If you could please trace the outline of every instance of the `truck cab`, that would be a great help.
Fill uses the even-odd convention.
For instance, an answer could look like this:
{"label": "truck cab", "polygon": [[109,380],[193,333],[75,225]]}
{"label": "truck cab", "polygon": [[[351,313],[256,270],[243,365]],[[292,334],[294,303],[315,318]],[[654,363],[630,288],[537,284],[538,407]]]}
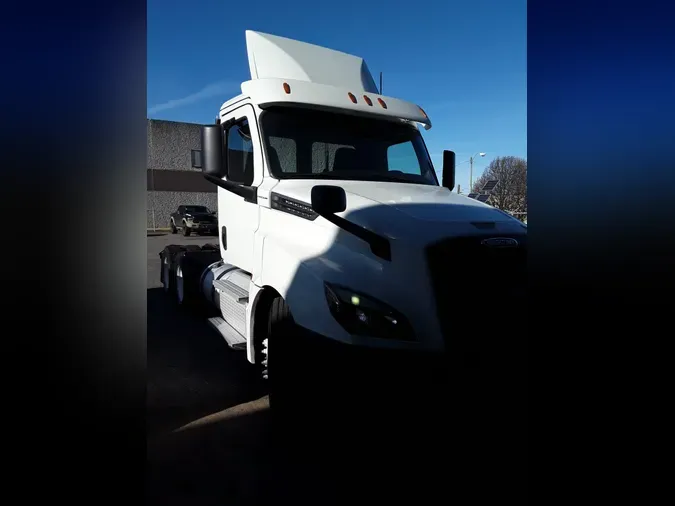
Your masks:
{"label": "truck cab", "polygon": [[273,306],[281,304],[297,330],[350,346],[438,352],[452,351],[471,309],[486,297],[484,281],[488,277],[502,284],[502,300],[518,297],[524,287],[526,227],[517,219],[488,205],[454,192],[455,153],[445,150],[440,182],[420,130],[432,128],[428,114],[416,104],[380,94],[362,58],[325,48],[248,30],[246,37],[251,79],[241,84],[242,94],[223,103],[214,125],[203,126],[201,168],[206,178],[218,186],[218,228],[220,259],[206,268],[199,281],[205,296],[221,309],[222,316],[211,322],[231,345],[245,349],[251,363],[267,362]]}

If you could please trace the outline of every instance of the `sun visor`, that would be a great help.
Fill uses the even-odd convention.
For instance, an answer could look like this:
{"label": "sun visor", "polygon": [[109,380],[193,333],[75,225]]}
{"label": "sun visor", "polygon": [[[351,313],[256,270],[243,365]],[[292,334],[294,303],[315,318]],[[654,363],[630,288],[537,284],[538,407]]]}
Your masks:
{"label": "sun visor", "polygon": [[418,106],[413,103],[394,98],[352,89],[314,83],[302,80],[280,79],[267,78],[247,81],[241,84],[242,93],[250,98],[259,107],[263,109],[273,106],[298,106],[321,109],[339,109],[342,113],[382,117],[382,119],[399,120],[422,124],[427,131],[431,128],[431,121],[424,111]]}

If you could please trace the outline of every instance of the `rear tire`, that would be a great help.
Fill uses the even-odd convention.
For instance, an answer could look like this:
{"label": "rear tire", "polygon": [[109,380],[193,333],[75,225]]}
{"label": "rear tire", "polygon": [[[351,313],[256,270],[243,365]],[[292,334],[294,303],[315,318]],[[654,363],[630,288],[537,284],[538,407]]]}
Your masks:
{"label": "rear tire", "polygon": [[160,280],[164,288],[165,293],[174,298],[176,280],[175,282],[175,263],[176,255],[185,249],[179,245],[170,245],[165,247],[163,251],[160,253],[161,269],[160,274],[161,278]]}
{"label": "rear tire", "polygon": [[185,247],[185,253],[179,253],[176,257],[176,300],[179,305],[198,312],[208,309],[201,292],[201,277],[207,267],[220,259],[219,251],[208,248],[201,248],[195,245],[190,245]]}
{"label": "rear tire", "polygon": [[174,301],[177,297],[176,287],[177,283],[176,276],[177,258],[180,253],[184,251],[193,251],[201,249],[196,245],[189,245],[185,246],[179,245],[168,245],[160,254],[161,267],[160,274],[160,281],[164,288],[164,290]]}
{"label": "rear tire", "polygon": [[172,219],[170,223],[170,227],[172,235],[177,233],[177,228],[176,228],[174,220]]}

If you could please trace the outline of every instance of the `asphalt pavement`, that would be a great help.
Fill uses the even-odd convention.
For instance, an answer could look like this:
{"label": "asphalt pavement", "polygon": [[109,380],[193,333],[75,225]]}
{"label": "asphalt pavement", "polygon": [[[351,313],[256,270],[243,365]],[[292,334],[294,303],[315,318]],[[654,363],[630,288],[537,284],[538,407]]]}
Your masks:
{"label": "asphalt pavement", "polygon": [[260,473],[256,464],[267,433],[268,404],[264,386],[247,361],[244,353],[230,350],[223,339],[209,327],[205,320],[183,310],[161,289],[159,252],[168,244],[203,244],[217,242],[217,238],[206,236],[184,237],[180,235],[167,234],[148,237],[148,263],[147,402],[147,462],[146,485],[147,503],[160,505],[256,504],[259,490],[255,485]]}
{"label": "asphalt pavement", "polygon": [[525,471],[522,459],[523,427],[514,431],[513,416],[508,411],[477,409],[481,402],[468,405],[453,393],[472,383],[471,377],[455,378],[455,385],[362,387],[321,413],[315,406],[327,404],[319,378],[308,378],[308,392],[301,412],[281,415],[270,412],[266,386],[246,359],[245,352],[230,350],[222,338],[198,315],[184,311],[162,291],[158,253],[168,244],[196,244],[217,243],[217,237],[190,237],[168,234],[148,237],[147,433],[146,504],[200,506],[204,505],[339,504],[358,500],[367,501],[407,500],[422,505],[449,502],[462,505],[486,503],[488,496],[525,504]]}

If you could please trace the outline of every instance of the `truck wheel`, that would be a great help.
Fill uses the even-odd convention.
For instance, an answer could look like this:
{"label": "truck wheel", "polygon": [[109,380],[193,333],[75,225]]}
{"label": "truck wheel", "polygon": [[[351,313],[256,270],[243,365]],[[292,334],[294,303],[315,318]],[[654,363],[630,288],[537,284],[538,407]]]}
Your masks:
{"label": "truck wheel", "polygon": [[211,249],[203,249],[196,245],[188,245],[183,252],[176,255],[176,295],[178,304],[200,313],[202,309],[208,309],[203,302],[200,283],[202,274],[207,267],[217,261],[220,257],[219,252]]}
{"label": "truck wheel", "polygon": [[177,228],[176,228],[174,220],[172,219],[170,223],[170,227],[172,235],[177,233]]}
{"label": "truck wheel", "polygon": [[176,276],[177,258],[180,253],[184,251],[193,251],[201,249],[196,245],[189,245],[185,246],[179,245],[169,245],[160,253],[161,269],[160,274],[163,287],[165,292],[175,299],[176,295]]}
{"label": "truck wheel", "polygon": [[186,237],[190,236],[190,229],[187,225],[187,223],[183,222],[183,226],[182,231],[184,236]]}
{"label": "truck wheel", "polygon": [[[281,296],[276,296],[270,306],[267,322],[267,331],[265,337],[262,341],[262,345],[260,366],[263,377],[269,381],[269,397],[270,407],[278,411],[285,410],[295,405],[295,400],[299,398],[299,390],[301,386],[297,380],[299,372],[293,365],[297,356],[293,350],[297,343],[297,328],[288,306]],[[270,364],[270,347],[272,351],[272,361]]]}
{"label": "truck wheel", "polygon": [[175,258],[178,253],[184,249],[182,246],[176,245],[170,245],[165,247],[163,251],[160,253],[161,269],[161,281],[165,292],[171,295],[175,288]]}

